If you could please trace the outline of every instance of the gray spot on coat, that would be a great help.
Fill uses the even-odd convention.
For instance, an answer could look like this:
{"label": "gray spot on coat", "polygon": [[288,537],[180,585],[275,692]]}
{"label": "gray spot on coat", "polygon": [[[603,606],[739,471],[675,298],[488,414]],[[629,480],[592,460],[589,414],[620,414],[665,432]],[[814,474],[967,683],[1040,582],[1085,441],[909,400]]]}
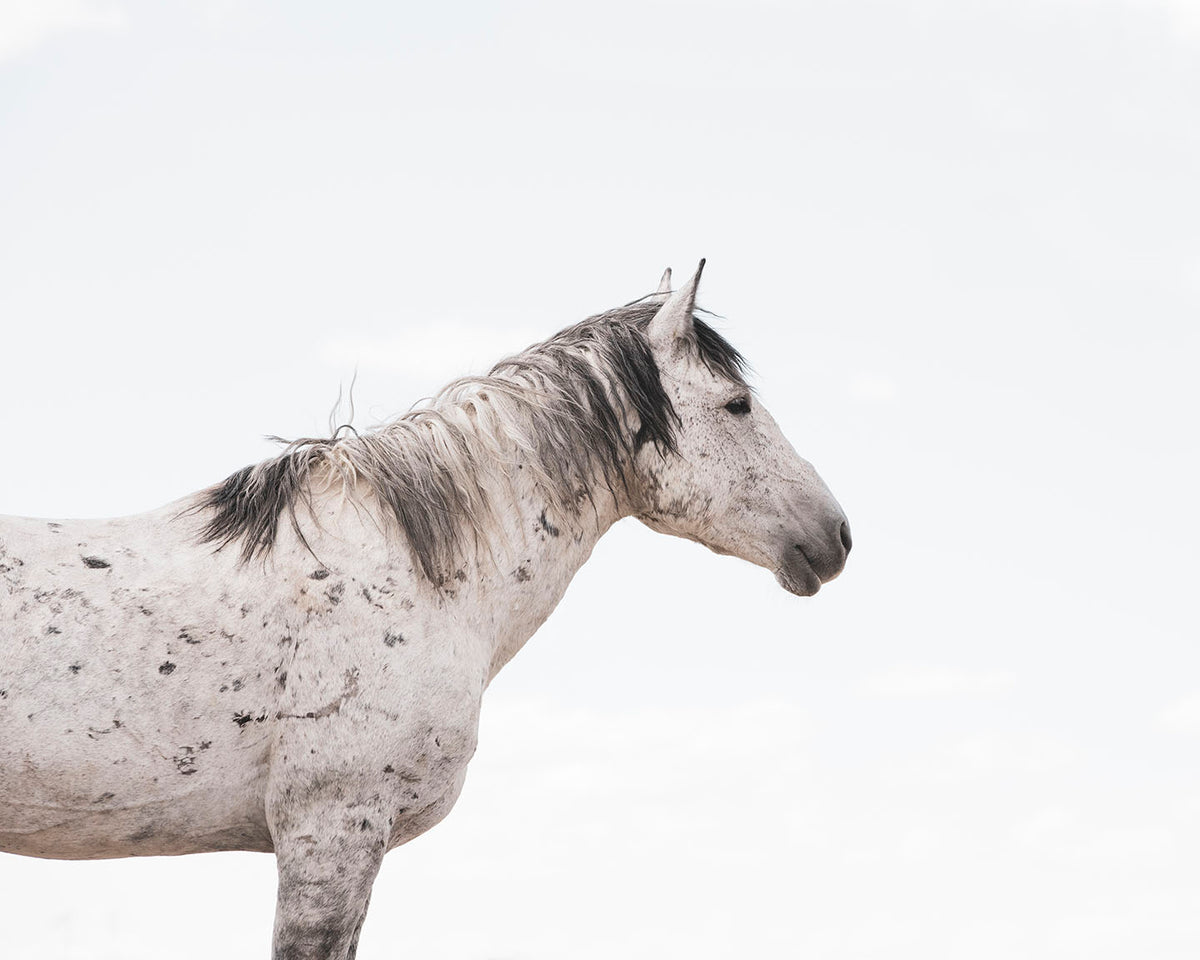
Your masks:
{"label": "gray spot on coat", "polygon": [[558,528],[548,521],[545,510],[543,510],[538,519],[537,528],[553,537],[557,538],[561,532]]}

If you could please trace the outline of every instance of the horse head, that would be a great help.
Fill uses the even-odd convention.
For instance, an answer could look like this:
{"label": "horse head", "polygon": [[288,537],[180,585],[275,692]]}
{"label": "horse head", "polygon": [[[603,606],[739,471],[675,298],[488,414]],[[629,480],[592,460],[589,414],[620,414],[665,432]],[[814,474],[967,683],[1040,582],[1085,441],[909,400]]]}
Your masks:
{"label": "horse head", "polygon": [[675,411],[674,449],[645,444],[636,458],[638,486],[635,515],[652,529],[700,542],[717,553],[733,555],[773,571],[779,583],[791,593],[808,597],[842,571],[851,545],[850,530],[843,510],[811,464],[799,456],[743,378],[744,363],[740,355],[695,314],[696,288],[704,265],[702,260],[696,274],[676,292],[669,292],[669,269],[655,297],[662,302],[646,331],[662,383]]}

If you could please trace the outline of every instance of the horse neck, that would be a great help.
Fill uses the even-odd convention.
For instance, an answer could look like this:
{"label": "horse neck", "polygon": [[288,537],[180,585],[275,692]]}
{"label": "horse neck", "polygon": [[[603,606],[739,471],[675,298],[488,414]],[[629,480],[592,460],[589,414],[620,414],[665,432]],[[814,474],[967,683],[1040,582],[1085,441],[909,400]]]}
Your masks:
{"label": "horse neck", "polygon": [[505,508],[499,511],[502,534],[489,548],[480,549],[475,569],[463,582],[463,599],[475,601],[495,640],[491,677],[508,661],[554,610],[577,571],[586,562],[600,537],[618,520],[631,513],[624,490],[610,491],[602,480],[591,484],[591,498],[581,498],[575,515],[565,516],[553,507],[549,499],[527,472],[518,465]]}

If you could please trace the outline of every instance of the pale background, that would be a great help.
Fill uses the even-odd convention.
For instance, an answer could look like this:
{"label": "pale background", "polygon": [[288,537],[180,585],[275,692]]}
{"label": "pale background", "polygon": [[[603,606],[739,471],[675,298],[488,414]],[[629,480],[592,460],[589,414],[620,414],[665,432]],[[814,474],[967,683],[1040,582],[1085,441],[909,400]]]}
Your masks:
{"label": "pale background", "polygon": [[[1193,958],[1200,955],[1200,667],[1197,639],[1200,250],[1200,4],[1189,0],[487,3],[138,2],[134,0],[4,0],[0,15],[0,511],[49,516],[133,513],[184,495],[272,452],[262,434],[316,435],[357,366],[358,427],[375,423],[440,385],[589,314],[648,293],[667,264],[682,272],[709,258],[700,298],[754,365],[762,398],[848,510],[857,543],[844,577],[807,601],[784,594],[767,572],[623,523],[603,541],[558,611],[486,696],[480,748],[459,807],[441,827],[389,856],[377,885],[359,956],[484,960],[607,958]],[[230,854],[144,861],[57,863],[0,855],[0,952],[6,958],[266,958],[275,884],[270,856]]]}

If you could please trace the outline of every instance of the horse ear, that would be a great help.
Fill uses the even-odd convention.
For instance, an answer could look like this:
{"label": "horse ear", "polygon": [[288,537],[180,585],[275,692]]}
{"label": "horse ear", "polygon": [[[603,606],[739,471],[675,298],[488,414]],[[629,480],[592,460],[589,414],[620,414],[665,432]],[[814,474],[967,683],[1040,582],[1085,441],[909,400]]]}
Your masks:
{"label": "horse ear", "polygon": [[[664,346],[668,346],[681,339],[690,339],[694,332],[693,320],[697,286],[706,261],[702,259],[693,277],[677,291],[671,293],[650,322],[647,333],[652,344]],[[669,269],[664,276],[664,283],[669,282]]]}
{"label": "horse ear", "polygon": [[657,289],[654,293],[645,298],[647,302],[660,304],[665,303],[671,293],[671,277],[672,273],[671,268],[667,267],[663,274]]}

